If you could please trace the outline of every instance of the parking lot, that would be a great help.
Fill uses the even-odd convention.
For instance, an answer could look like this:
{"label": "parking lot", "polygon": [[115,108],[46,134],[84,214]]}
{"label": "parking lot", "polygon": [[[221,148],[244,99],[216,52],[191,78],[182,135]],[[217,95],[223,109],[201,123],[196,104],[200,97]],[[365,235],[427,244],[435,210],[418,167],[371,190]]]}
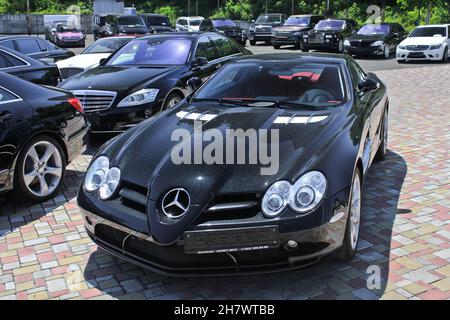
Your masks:
{"label": "parking lot", "polygon": [[[450,83],[450,65],[423,63],[400,65],[392,58],[388,60],[376,59],[359,59],[360,64],[368,71],[376,72],[387,84],[390,96],[389,151],[385,161],[374,164],[365,183],[361,232],[358,255],[348,264],[328,258],[313,266],[301,270],[262,276],[239,276],[228,278],[175,278],[158,275],[113,257],[93,244],[85,232],[79,208],[76,203],[76,195],[84,173],[94,152],[108,137],[97,137],[88,151],[69,165],[63,189],[57,197],[45,203],[28,206],[10,202],[7,196],[0,197],[0,299],[212,299],[450,299],[450,132],[448,83]],[[262,45],[250,48],[254,53],[273,52],[272,47]]]}

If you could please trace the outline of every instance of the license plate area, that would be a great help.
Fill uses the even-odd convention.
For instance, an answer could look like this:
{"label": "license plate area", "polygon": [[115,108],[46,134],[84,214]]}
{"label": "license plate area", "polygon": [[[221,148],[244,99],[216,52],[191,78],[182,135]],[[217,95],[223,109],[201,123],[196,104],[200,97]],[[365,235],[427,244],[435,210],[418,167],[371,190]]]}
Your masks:
{"label": "license plate area", "polygon": [[188,254],[205,254],[212,253],[235,252],[259,250],[274,248],[279,247],[279,232],[277,226],[268,226],[264,227],[243,228],[216,230],[194,231],[187,231],[183,233],[185,253]]}

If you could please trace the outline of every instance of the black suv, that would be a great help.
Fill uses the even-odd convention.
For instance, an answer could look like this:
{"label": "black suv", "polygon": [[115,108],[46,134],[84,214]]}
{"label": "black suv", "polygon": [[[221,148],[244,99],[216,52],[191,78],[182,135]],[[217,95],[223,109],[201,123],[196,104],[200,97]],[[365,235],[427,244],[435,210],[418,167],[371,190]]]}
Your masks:
{"label": "black suv", "polygon": [[319,22],[315,27],[315,28],[303,36],[303,40],[301,43],[301,49],[306,52],[312,49],[320,51],[336,51],[339,53],[343,53],[345,48],[344,45],[344,40],[356,32],[357,23],[353,20],[349,19],[327,19]]}
{"label": "black suv", "polygon": [[174,31],[172,27],[168,17],[164,15],[157,14],[153,14],[143,13],[145,14],[141,14],[142,18],[143,18],[148,30],[148,33],[155,33],[170,32]]}
{"label": "black suv", "polygon": [[273,28],[280,27],[286,22],[287,16],[283,14],[279,13],[273,13],[269,14],[264,14],[260,15],[257,19],[249,28],[248,33],[248,37],[251,45],[255,45],[259,41],[263,41],[267,43],[267,44],[271,43],[272,39],[272,34]]}
{"label": "black suv", "polygon": [[279,27],[273,29],[272,38],[272,42],[274,49],[279,49],[283,45],[294,45],[296,49],[300,49],[300,46],[302,39],[303,34],[313,29],[318,22],[324,19],[324,16],[316,15],[292,15],[286,21],[283,26]]}
{"label": "black suv", "polygon": [[379,56],[386,59],[389,58],[391,52],[395,52],[396,48],[407,36],[405,29],[399,23],[382,23],[380,24],[367,24],[360,28],[357,33],[350,36],[344,43],[346,52],[355,56]]}
{"label": "black suv", "polygon": [[139,15],[108,15],[105,19],[103,26],[98,26],[94,27],[94,40],[101,38],[113,36],[130,35],[140,36],[145,35],[148,31],[146,24],[143,18]]}

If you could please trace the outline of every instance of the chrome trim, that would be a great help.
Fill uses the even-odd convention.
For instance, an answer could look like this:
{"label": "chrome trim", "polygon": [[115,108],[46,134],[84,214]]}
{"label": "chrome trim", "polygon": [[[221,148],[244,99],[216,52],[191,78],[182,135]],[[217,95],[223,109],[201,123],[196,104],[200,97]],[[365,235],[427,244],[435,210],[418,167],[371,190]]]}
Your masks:
{"label": "chrome trim", "polygon": [[244,202],[224,203],[218,204],[211,207],[206,210],[206,212],[215,212],[220,211],[235,210],[239,210],[252,208],[256,206],[258,202],[254,201],[244,201]]}
{"label": "chrome trim", "polygon": [[[115,101],[117,96],[117,92],[113,91],[93,90],[71,90],[71,93],[80,100],[84,108],[85,112],[90,112],[106,110],[112,106]],[[92,98],[90,102],[92,103],[98,100],[101,102],[105,100],[110,100],[103,104],[97,103],[90,105],[86,101],[86,96],[91,96]]]}
{"label": "chrome trim", "polygon": [[[161,203],[161,207],[164,214],[168,217],[173,219],[177,219],[180,218],[186,214],[189,208],[191,203],[191,199],[189,194],[186,189],[180,188],[175,188],[173,189],[168,191],[164,196]],[[182,213],[178,215],[174,215],[166,211],[166,209],[173,206],[177,207],[183,211]],[[188,204],[182,203],[178,200],[179,198],[180,193],[184,193],[187,197],[188,199]],[[166,204],[166,200],[169,195],[173,194],[175,192],[175,196],[172,201]]]}
{"label": "chrome trim", "polygon": [[11,69],[16,68],[27,66],[28,66],[32,65],[25,60],[15,55],[14,54],[4,50],[0,49],[0,51],[19,60],[23,62],[24,64],[25,65],[16,66],[1,68],[0,69],[1,70]]}
{"label": "chrome trim", "polygon": [[8,89],[0,85],[0,89],[2,89],[8,93],[16,97],[16,99],[5,101],[0,101],[0,105],[10,103],[23,101],[23,99],[15,93]]}

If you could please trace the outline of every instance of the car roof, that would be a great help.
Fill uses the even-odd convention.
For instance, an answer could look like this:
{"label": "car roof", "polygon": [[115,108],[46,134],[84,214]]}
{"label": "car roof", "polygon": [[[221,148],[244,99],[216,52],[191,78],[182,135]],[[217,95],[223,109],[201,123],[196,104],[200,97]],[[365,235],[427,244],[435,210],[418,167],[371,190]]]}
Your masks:
{"label": "car roof", "polygon": [[238,58],[233,62],[237,63],[245,61],[275,62],[291,61],[292,62],[305,62],[328,63],[343,63],[351,58],[347,55],[343,54],[339,54],[319,53],[314,52],[312,53],[303,53],[299,54],[295,53],[275,53],[259,54],[244,56]]}
{"label": "car roof", "polygon": [[6,40],[23,39],[36,39],[45,40],[45,39],[38,37],[34,36],[22,35],[23,36],[17,35],[13,35],[15,36],[0,36],[0,41],[2,40]]}
{"label": "car roof", "polygon": [[33,65],[44,65],[46,64],[38,60],[32,58],[17,51],[0,45],[0,50],[2,50],[18,58],[27,62],[28,64]]}

